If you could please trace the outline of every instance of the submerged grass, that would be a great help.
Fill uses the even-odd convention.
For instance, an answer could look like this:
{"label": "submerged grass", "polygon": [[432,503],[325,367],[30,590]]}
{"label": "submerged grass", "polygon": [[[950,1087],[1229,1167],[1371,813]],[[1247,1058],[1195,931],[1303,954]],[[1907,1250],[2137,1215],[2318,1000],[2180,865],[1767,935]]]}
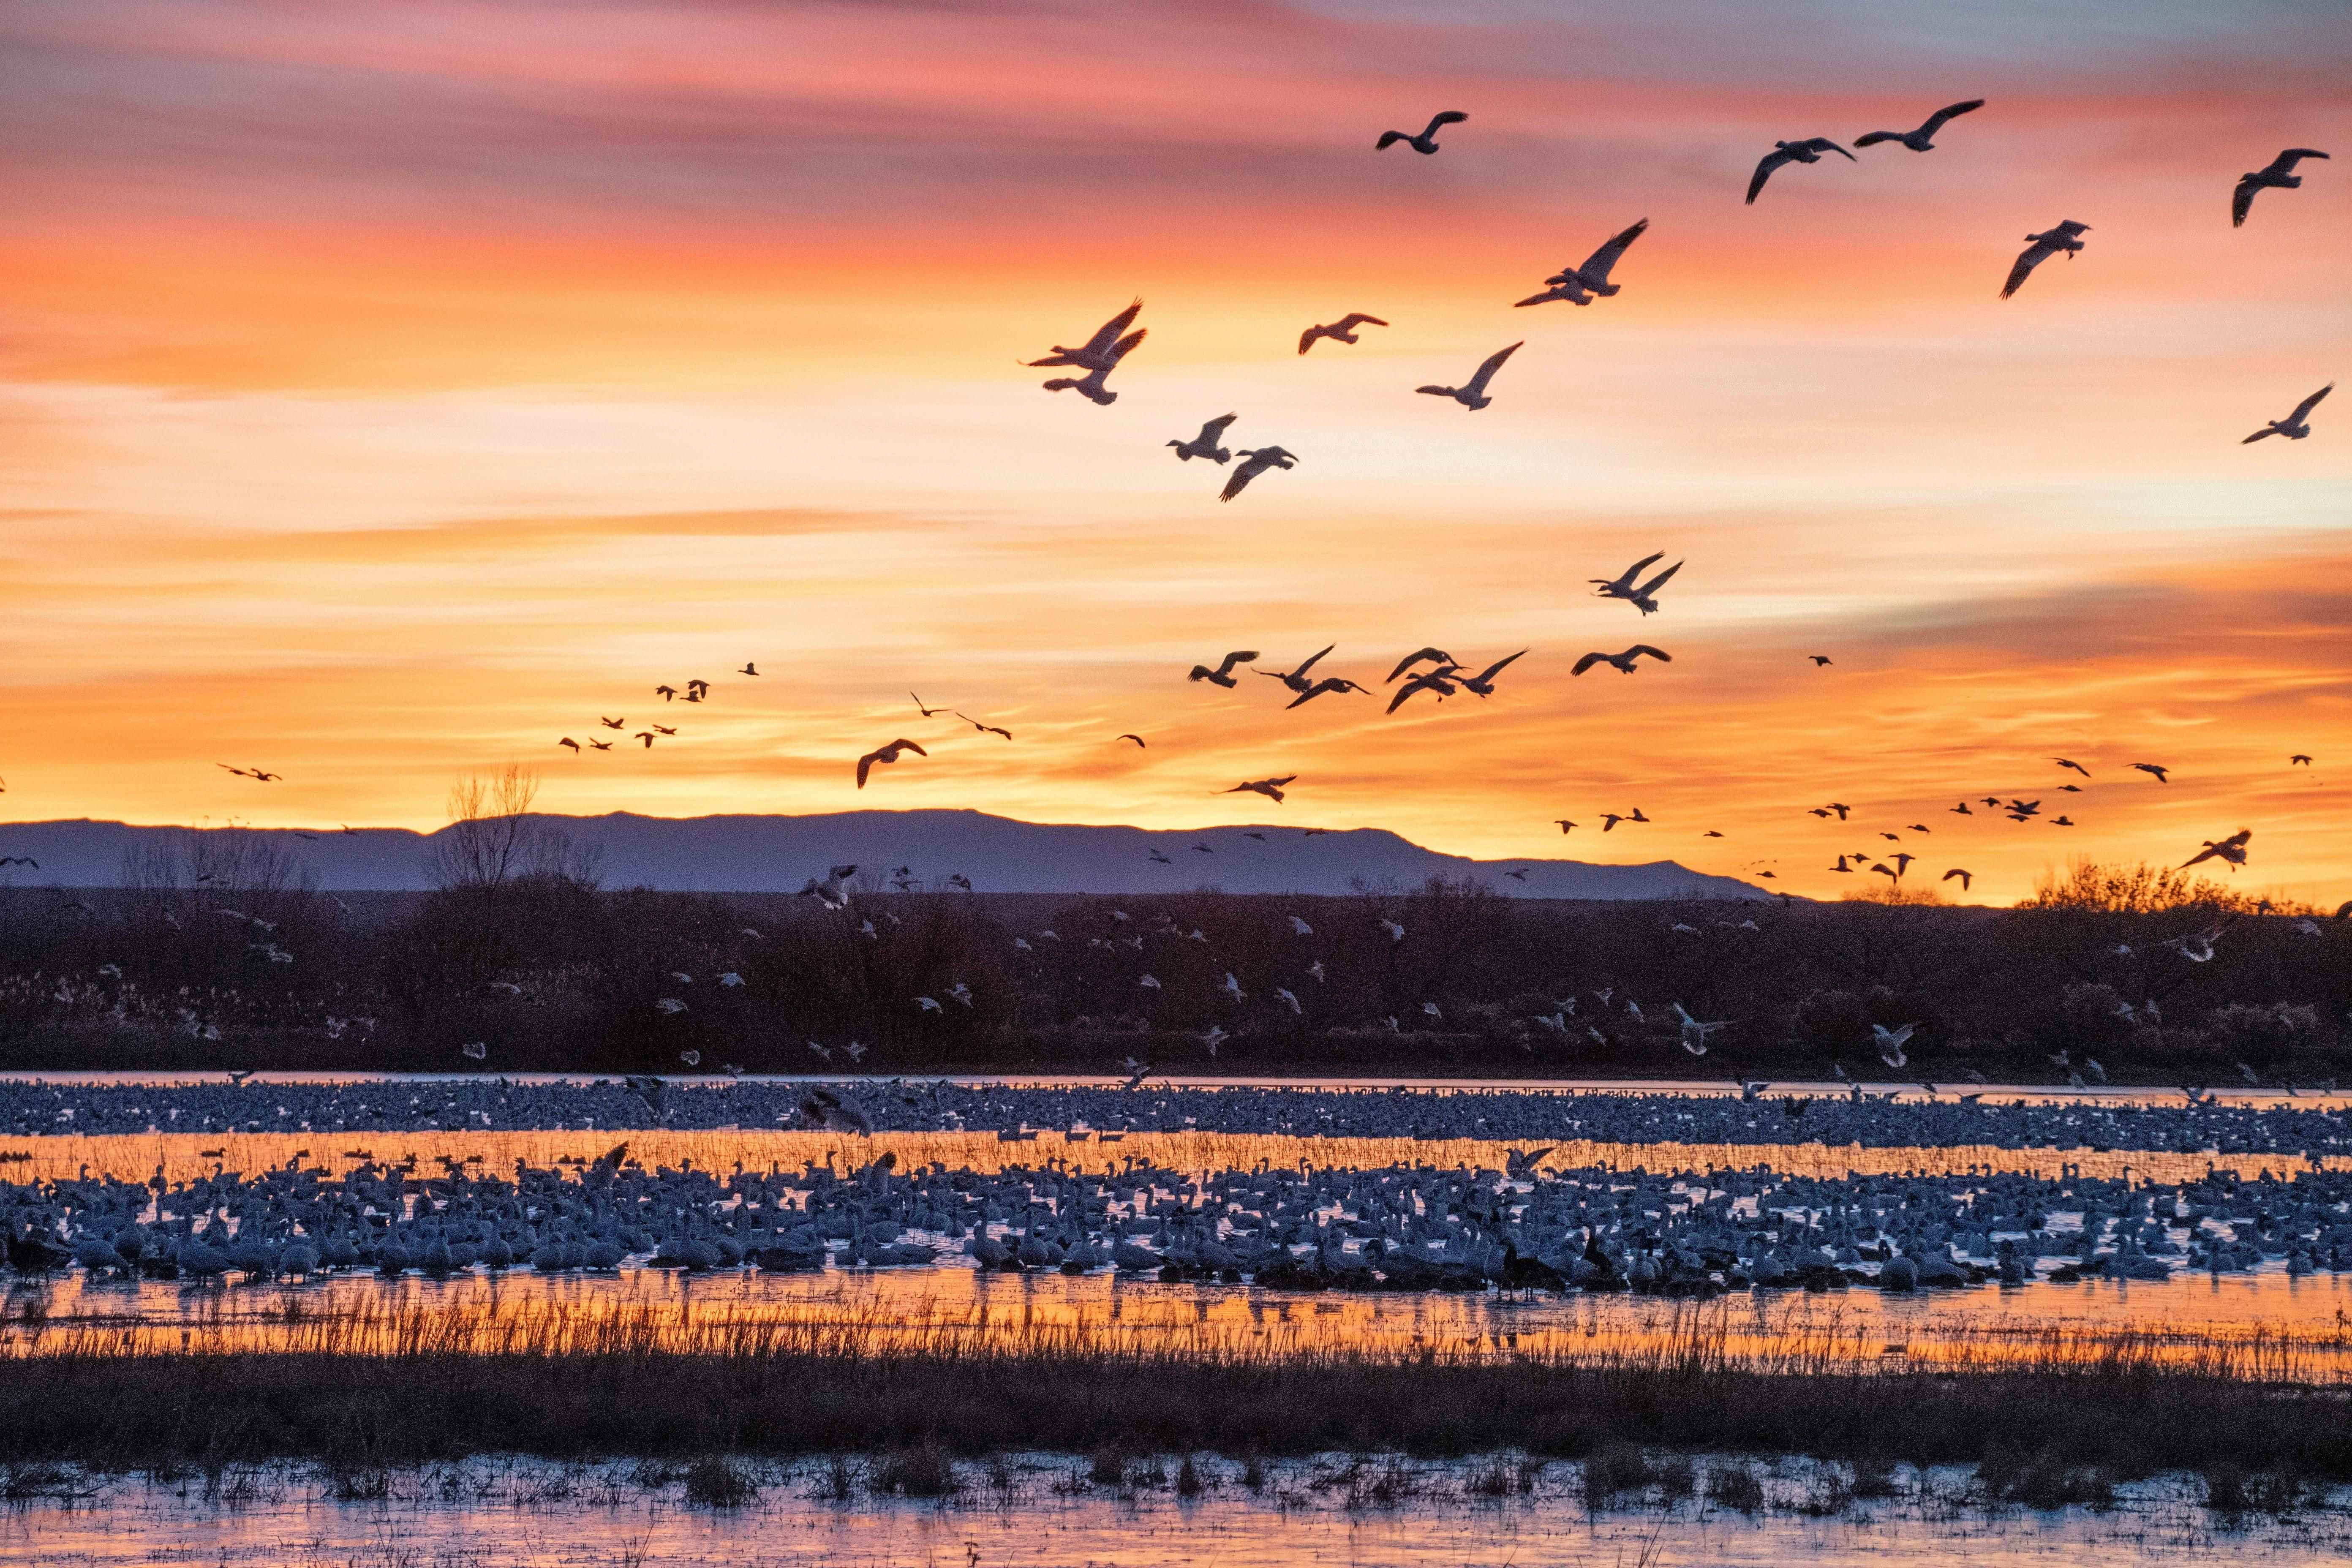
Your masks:
{"label": "submerged grass", "polygon": [[[1444,1457],[1508,1450],[1540,1458],[1596,1458],[1604,1487],[1692,1490],[1692,1469],[1651,1458],[1658,1453],[1815,1454],[1874,1479],[1885,1457],[1982,1466],[1988,1490],[2026,1501],[2096,1500],[2107,1477],[2176,1468],[2352,1479],[2352,1397],[2221,1355],[2202,1363],[2139,1353],[2115,1338],[1967,1373],[1785,1359],[1767,1364],[1730,1354],[1719,1318],[1693,1315],[1688,1331],[1634,1352],[1593,1355],[1171,1349],[1082,1335],[910,1340],[827,1329],[721,1328],[686,1342],[610,1318],[566,1334],[557,1317],[495,1340],[419,1322],[387,1352],[335,1348],[121,1352],[99,1336],[0,1361],[0,1465],[70,1461],[107,1470],[310,1458],[356,1474],[494,1451],[565,1458],[636,1455],[690,1462],[719,1455],[874,1454],[908,1494],[928,1495],[953,1457],[1037,1448],[1095,1456],[1094,1471],[1120,1484],[1127,1455],[1153,1454],[1297,1455],[1333,1451]],[[2030,1457],[2013,1452],[2017,1432],[2035,1435]]]}

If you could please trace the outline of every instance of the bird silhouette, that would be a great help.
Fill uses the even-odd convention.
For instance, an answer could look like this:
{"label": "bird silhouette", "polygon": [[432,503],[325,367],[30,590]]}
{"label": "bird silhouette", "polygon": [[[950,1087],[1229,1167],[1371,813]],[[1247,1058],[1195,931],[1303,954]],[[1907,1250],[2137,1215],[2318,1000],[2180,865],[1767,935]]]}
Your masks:
{"label": "bird silhouette", "polygon": [[1567,268],[1547,279],[1548,290],[1516,302],[1517,307],[1523,308],[1560,300],[1580,306],[1589,305],[1594,298],[1614,296],[1622,287],[1610,281],[1610,274],[1627,248],[1644,233],[1650,221],[1645,217],[1609,238],[1580,266]]}
{"label": "bird silhouette", "polygon": [[1253,661],[1260,656],[1256,651],[1244,650],[1228,653],[1214,669],[1195,664],[1187,679],[1192,681],[1207,681],[1229,689],[1239,685],[1232,672],[1236,665]]}
{"label": "bird silhouette", "polygon": [[1260,794],[1276,804],[1281,804],[1285,798],[1284,788],[1295,782],[1297,774],[1254,781],[1246,781],[1221,793],[1254,793]]}
{"label": "bird silhouette", "polygon": [[2315,149],[2290,148],[2283,151],[2266,167],[2242,174],[2234,186],[2231,202],[2232,227],[2242,226],[2249,214],[2255,195],[2264,188],[2294,189],[2302,186],[2302,176],[2292,173],[2298,163],[2306,158],[2328,159],[2329,154]]}
{"label": "bird silhouette", "polygon": [[1866,133],[1855,139],[1853,145],[1860,148],[1890,142],[1901,144],[1914,152],[1922,153],[1931,150],[1934,144],[1932,139],[1950,120],[1982,108],[1985,100],[1978,99],[1952,104],[1937,110],[1917,128],[1908,132],[1878,131]]}
{"label": "bird silhouette", "polygon": [[1775,151],[1765,155],[1756,166],[1746,196],[1747,205],[1753,205],[1773,173],[1790,163],[1817,163],[1824,152],[1834,152],[1854,162],[1853,154],[1830,138],[1817,136],[1798,142],[1776,141]]}
{"label": "bird silhouette", "polygon": [[1671,655],[1652,646],[1637,644],[1620,653],[1612,654],[1598,651],[1588,652],[1578,659],[1571,671],[1572,676],[1580,676],[1596,665],[1605,663],[1627,675],[1634,674],[1638,657],[1647,656],[1663,662],[1671,662]]}
{"label": "bird silhouette", "polygon": [[1297,460],[1296,455],[1277,445],[1255,449],[1243,449],[1237,454],[1243,460],[1229,476],[1220,493],[1220,501],[1231,501],[1259,475],[1272,468],[1289,469]]}
{"label": "bird silhouette", "polygon": [[1227,428],[1237,417],[1237,414],[1229,414],[1205,422],[1197,436],[1189,440],[1169,440],[1166,445],[1174,449],[1179,458],[1187,461],[1199,458],[1222,465],[1231,460],[1232,452],[1218,444]]}
{"label": "bird silhouette", "polygon": [[1433,155],[1440,150],[1434,136],[1444,126],[1466,121],[1468,115],[1465,111],[1444,110],[1434,115],[1422,132],[1417,135],[1392,129],[1382,132],[1376,142],[1376,150],[1383,150],[1399,142],[1403,142],[1423,155]]}
{"label": "bird silhouette", "polygon": [[895,763],[905,751],[911,751],[919,755],[929,756],[924,748],[914,741],[900,738],[861,756],[856,763],[856,787],[862,789],[866,786],[870,771],[874,765]]}
{"label": "bird silhouette", "polygon": [[1362,312],[1349,312],[1336,322],[1314,325],[1303,331],[1298,341],[1298,353],[1305,356],[1316,342],[1325,339],[1351,345],[1360,342],[1355,330],[1363,325],[1388,326],[1390,322]]}
{"label": "bird silhouette", "polygon": [[2052,256],[2063,253],[2070,259],[2085,247],[2078,237],[2089,231],[2089,226],[2070,219],[2063,221],[2053,228],[2026,236],[2029,246],[2016,259],[2000,292],[2000,299],[2009,299],[2019,289],[2036,268]]}
{"label": "bird silhouette", "polygon": [[1449,398],[1458,402],[1467,410],[1475,411],[1488,406],[1492,401],[1486,390],[1496,372],[1523,343],[1524,340],[1496,352],[1482,363],[1467,384],[1459,388],[1434,384],[1419,386],[1416,393]]}
{"label": "bird silhouette", "polygon": [[2329,395],[2334,384],[2330,383],[2303,400],[2286,418],[2267,422],[2264,426],[2243,439],[2242,444],[2250,444],[2273,436],[2280,436],[2294,441],[2307,437],[2311,433],[2307,419],[2314,408]]}

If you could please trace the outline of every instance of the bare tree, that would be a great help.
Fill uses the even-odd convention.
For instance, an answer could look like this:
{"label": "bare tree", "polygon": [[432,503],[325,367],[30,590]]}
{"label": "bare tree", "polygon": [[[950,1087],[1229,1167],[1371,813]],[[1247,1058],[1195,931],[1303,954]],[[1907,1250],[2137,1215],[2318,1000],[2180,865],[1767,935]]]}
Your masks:
{"label": "bare tree", "polygon": [[451,788],[447,805],[450,825],[431,838],[430,860],[434,879],[442,889],[499,888],[524,879],[564,879],[593,886],[597,879],[600,856],[594,847],[580,846],[551,820],[530,812],[540,788],[536,771],[519,763],[509,763],[500,771],[464,774]]}

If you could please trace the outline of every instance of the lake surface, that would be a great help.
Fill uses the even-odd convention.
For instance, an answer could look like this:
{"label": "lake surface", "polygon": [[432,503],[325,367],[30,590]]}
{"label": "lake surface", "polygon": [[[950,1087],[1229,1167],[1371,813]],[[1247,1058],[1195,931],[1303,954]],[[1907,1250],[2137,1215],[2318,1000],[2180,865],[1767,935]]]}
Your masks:
{"label": "lake surface", "polygon": [[70,1504],[39,1497],[0,1512],[0,1561],[81,1568],[184,1563],[216,1568],[654,1568],[697,1564],[769,1568],[887,1564],[945,1568],[1528,1568],[1549,1563],[1610,1568],[1776,1568],[1797,1560],[1817,1568],[1954,1563],[2105,1568],[2210,1561],[2219,1554],[2285,1563],[2339,1559],[2352,1545],[2352,1520],[2336,1497],[2286,1517],[2215,1515],[2193,1477],[2119,1484],[2114,1507],[2037,1511],[1974,1500],[1969,1471],[1898,1469],[1899,1497],[1845,1500],[1843,1469],[1796,1460],[1757,1466],[1766,1506],[1757,1514],[1627,1493],[1618,1507],[1589,1512],[1575,1464],[1550,1463],[1508,1496],[1482,1496],[1491,1466],[1343,1456],[1266,1465],[1255,1490],[1233,1461],[1198,1458],[1199,1498],[1174,1496],[1175,1456],[1133,1461],[1122,1484],[1091,1483],[1084,1458],[1029,1454],[958,1467],[964,1489],[946,1502],[875,1497],[869,1461],[747,1468],[761,1489],[749,1505],[719,1510],[688,1505],[674,1468],[488,1459],[386,1478],[345,1477],[343,1490],[387,1484],[383,1499],[337,1501],[335,1484],[310,1468],[234,1469],[165,1482],[65,1479],[58,1489],[90,1492]]}

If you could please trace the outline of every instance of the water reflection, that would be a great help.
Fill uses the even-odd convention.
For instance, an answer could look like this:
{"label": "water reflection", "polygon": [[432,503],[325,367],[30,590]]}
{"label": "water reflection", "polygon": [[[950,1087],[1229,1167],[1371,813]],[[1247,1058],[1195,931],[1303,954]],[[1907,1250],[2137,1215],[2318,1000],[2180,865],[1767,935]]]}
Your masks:
{"label": "water reflection", "polygon": [[1213,1563],[1227,1568],[1537,1563],[1772,1568],[1800,1559],[1823,1568],[1924,1562],[2110,1568],[2203,1560],[2221,1549],[2308,1561],[2341,1554],[2352,1542],[2343,1512],[2323,1505],[2289,1517],[2219,1520],[2198,1503],[2195,1482],[2177,1477],[2121,1485],[2112,1510],[1983,1510],[1964,1470],[1900,1471],[1897,1497],[1841,1501],[1842,1470],[1794,1459],[1758,1468],[1766,1506],[1748,1515],[1692,1500],[1629,1496],[1621,1508],[1587,1511],[1573,1464],[1512,1472],[1496,1497],[1489,1466],[1343,1456],[1265,1466],[1255,1487],[1232,1461],[1197,1459],[1198,1497],[1174,1496],[1172,1458],[1147,1458],[1110,1485],[1090,1480],[1087,1460],[1028,1454],[961,1468],[961,1491],[940,1502],[877,1498],[866,1462],[837,1474],[823,1462],[751,1470],[761,1489],[748,1507],[715,1510],[687,1506],[674,1468],[489,1460],[383,1479],[385,1497],[343,1501],[354,1480],[295,1468],[230,1469],[164,1482],[64,1480],[97,1493],[70,1506],[39,1498],[0,1515],[0,1559],[96,1568],[171,1562],[242,1568],[539,1568],[921,1564],[950,1568],[1150,1568]]}
{"label": "water reflection", "polygon": [[1407,1355],[1648,1360],[1683,1355],[1773,1371],[1931,1364],[1956,1368],[2110,1355],[2206,1365],[2248,1376],[2339,1382],[2352,1376],[2352,1279],[2283,1273],[1951,1289],[1900,1296],[1867,1290],[1744,1290],[1706,1301],[1591,1292],[1515,1300],[1481,1293],[1302,1293],[1202,1283],[1162,1284],[1106,1275],[1003,1274],[954,1267],[918,1271],[834,1270],[816,1275],[740,1272],[705,1275],[634,1268],[605,1276],[336,1277],[301,1285],[90,1281],[79,1275],[19,1285],[1,1300],[0,1354],[28,1355],[270,1350],[378,1353],[433,1350],[559,1354],[620,1349],[1147,1349],[1223,1355],[1296,1355],[1336,1351]]}

